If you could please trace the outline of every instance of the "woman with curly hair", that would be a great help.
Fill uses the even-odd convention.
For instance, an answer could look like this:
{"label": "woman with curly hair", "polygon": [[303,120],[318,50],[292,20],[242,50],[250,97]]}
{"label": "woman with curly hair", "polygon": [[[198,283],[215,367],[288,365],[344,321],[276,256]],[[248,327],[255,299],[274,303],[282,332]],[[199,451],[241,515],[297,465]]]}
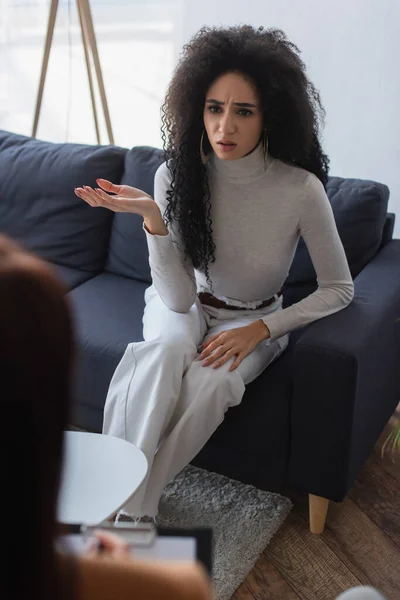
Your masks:
{"label": "woman with curly hair", "polygon": [[[143,450],[149,462],[149,473],[142,487],[125,508],[125,512],[134,517],[157,516],[159,499],[166,484],[193,459],[223,420],[227,409],[240,403],[246,386],[285,351],[291,331],[345,308],[353,298],[353,282],[324,187],[328,173],[328,160],[319,143],[319,126],[323,111],[318,92],[309,80],[295,45],[280,31],[244,26],[225,28],[203,28],[186,46],[173,77],[163,107],[163,129],[167,160],[156,172],[154,199],[140,190],[99,179],[99,189],[79,188],[75,193],[91,205],[143,215],[153,284],[145,291],[144,342],[129,344],[111,382],[105,407],[103,432],[129,440]],[[282,308],[282,291],[300,236],[306,241],[318,278],[318,290],[289,308]]]}

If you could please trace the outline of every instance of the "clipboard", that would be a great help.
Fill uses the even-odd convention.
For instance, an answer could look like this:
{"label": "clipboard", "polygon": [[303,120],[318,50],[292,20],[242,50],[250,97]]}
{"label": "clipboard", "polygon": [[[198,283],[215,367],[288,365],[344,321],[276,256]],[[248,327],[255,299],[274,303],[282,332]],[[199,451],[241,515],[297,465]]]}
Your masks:
{"label": "clipboard", "polygon": [[83,524],[60,524],[61,536],[73,541],[78,552],[79,542],[83,548],[83,543],[93,536],[95,530],[102,530],[121,536],[131,547],[134,556],[148,560],[166,560],[170,559],[183,560],[195,560],[201,563],[211,578],[212,576],[212,545],[213,541],[212,528],[208,527],[178,528],[172,527],[159,527],[150,523],[136,523],[124,522],[115,524],[106,522],[95,526],[87,526]]}

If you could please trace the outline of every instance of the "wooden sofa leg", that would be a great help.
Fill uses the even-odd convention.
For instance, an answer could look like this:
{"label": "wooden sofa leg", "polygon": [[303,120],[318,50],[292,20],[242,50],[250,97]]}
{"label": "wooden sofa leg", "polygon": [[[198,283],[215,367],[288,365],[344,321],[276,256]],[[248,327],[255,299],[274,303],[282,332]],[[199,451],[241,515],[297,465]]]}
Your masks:
{"label": "wooden sofa leg", "polygon": [[311,494],[309,494],[309,506],[310,528],[311,533],[316,534],[321,534],[324,530],[325,523],[329,504],[329,499]]}

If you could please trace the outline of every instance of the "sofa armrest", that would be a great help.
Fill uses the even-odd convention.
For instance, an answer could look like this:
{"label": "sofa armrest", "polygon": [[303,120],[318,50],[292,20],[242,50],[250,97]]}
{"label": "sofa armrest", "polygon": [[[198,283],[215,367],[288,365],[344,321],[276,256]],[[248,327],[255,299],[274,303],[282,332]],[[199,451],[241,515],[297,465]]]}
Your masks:
{"label": "sofa armrest", "polygon": [[370,453],[381,432],[400,400],[400,240],[392,240],[383,248],[355,279],[355,294],[353,302],[344,310],[314,323],[304,330],[295,347],[291,420],[291,442],[288,477],[289,485],[332,500],[341,501],[353,483],[359,469]]}
{"label": "sofa armrest", "polygon": [[387,213],[385,223],[383,228],[382,237],[381,248],[387,244],[388,242],[392,240],[393,236],[396,217],[397,216],[393,213]]}

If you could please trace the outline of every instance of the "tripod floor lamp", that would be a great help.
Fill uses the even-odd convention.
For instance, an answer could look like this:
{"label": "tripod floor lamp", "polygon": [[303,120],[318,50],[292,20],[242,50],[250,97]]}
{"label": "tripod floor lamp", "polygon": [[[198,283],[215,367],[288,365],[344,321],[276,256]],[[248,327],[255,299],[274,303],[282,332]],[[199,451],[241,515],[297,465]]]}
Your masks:
{"label": "tripod floor lamp", "polygon": [[[96,40],[89,0],[76,0],[77,7],[79,18],[86,65],[91,98],[96,135],[98,144],[100,144],[100,135],[92,71],[91,58],[93,61],[97,81],[110,145],[114,144],[114,140],[105,89]],[[32,137],[36,137],[42,101],[45,82],[53,36],[59,2],[59,0],[51,0],[45,45],[35,111],[32,133]]]}

